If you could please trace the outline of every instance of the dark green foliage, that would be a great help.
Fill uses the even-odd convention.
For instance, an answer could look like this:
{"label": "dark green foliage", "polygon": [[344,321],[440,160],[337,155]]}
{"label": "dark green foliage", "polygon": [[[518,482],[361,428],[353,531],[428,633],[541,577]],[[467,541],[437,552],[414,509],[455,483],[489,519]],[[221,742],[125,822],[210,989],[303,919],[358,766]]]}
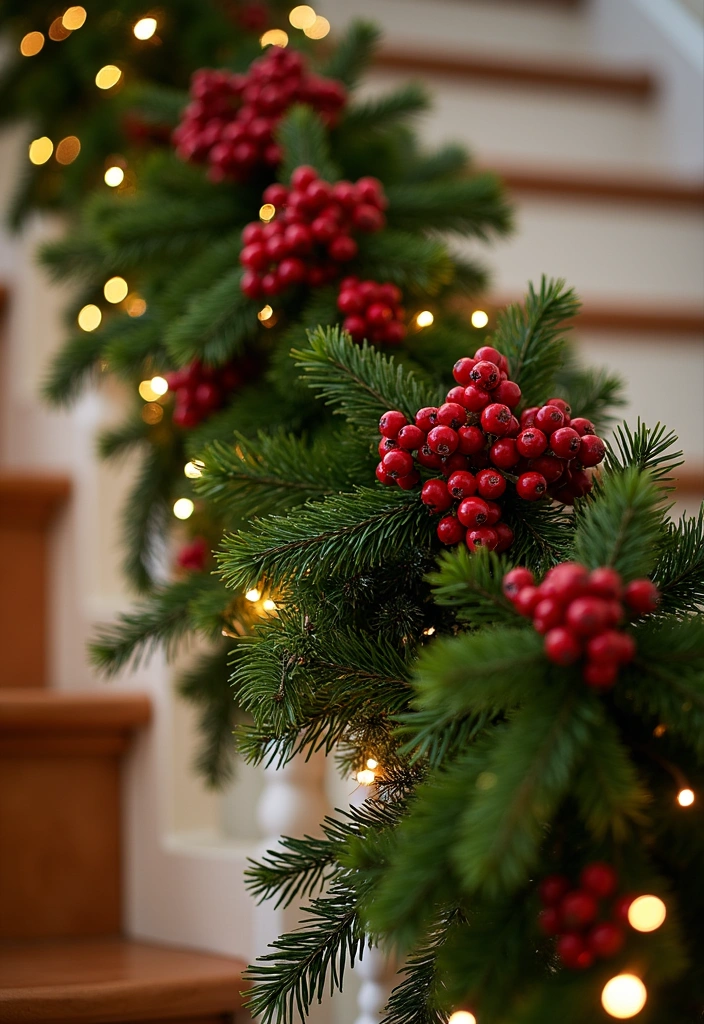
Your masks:
{"label": "dark green foliage", "polygon": [[227,675],[231,658],[230,651],[233,641],[220,641],[214,649],[199,656],[191,667],[179,675],[178,690],[181,696],[195,706],[198,711],[200,738],[200,747],[193,766],[212,788],[220,787],[232,777],[234,769],[235,745],[233,734],[238,715],[235,683],[229,688],[222,685],[223,678]]}
{"label": "dark green foliage", "polygon": [[[417,83],[409,83],[393,92],[358,103],[350,108],[344,117],[344,132],[372,132],[385,128],[390,124],[395,124],[402,120],[406,120],[427,110],[430,105],[430,99],[425,89]],[[466,158],[463,153],[463,163]]]}
{"label": "dark green foliage", "polygon": [[355,21],[321,69],[322,74],[340,81],[350,89],[354,88],[371,61],[374,50],[380,37],[379,29],[372,23],[363,21]]}
{"label": "dark green foliage", "polygon": [[669,523],[659,559],[655,569],[654,578],[662,596],[661,607],[663,611],[681,614],[700,611],[704,605],[704,506],[696,517],[683,517],[678,524]]}
{"label": "dark green foliage", "polygon": [[339,170],[331,160],[330,151],[326,130],[321,119],[309,106],[294,106],[281,121],[277,130],[277,138],[285,153],[286,157],[279,170],[279,179],[288,184],[294,170],[301,165],[311,165],[326,181],[336,181],[340,176]]}
{"label": "dark green foliage", "polygon": [[256,318],[252,302],[245,297],[240,289],[241,271],[237,268],[229,271],[207,290],[200,293],[183,316],[172,323],[166,334],[166,341],[170,355],[177,366],[187,365],[198,358],[207,365],[218,365],[226,362],[241,350],[245,342],[256,334]]}
{"label": "dark green foliage", "polygon": [[485,172],[462,179],[438,182],[431,186],[424,183],[392,186],[388,191],[390,225],[405,230],[424,229],[434,231],[457,232],[462,235],[469,233],[488,239],[493,232],[507,232],[511,226],[511,210],[506,201],[500,181],[495,175]]}

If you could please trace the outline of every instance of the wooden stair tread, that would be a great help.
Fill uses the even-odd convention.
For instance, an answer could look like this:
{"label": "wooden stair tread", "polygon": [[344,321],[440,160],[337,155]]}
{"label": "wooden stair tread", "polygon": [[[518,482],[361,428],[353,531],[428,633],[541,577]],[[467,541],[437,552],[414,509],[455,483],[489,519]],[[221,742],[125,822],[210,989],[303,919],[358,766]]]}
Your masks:
{"label": "wooden stair tread", "polygon": [[34,528],[48,525],[68,498],[71,490],[71,481],[65,476],[49,474],[28,474],[3,469],[0,473],[0,526],[8,526],[24,528]]}
{"label": "wooden stair tread", "polygon": [[[700,336],[704,339],[704,309],[703,305],[664,304],[653,304],[637,302],[620,303],[604,300],[588,298],[572,322],[578,330],[614,332],[623,332],[627,334],[652,333],[663,335],[682,335],[690,337]],[[485,308],[494,314],[509,304],[522,303],[523,297],[516,295],[493,295],[482,301],[461,299],[458,306],[468,313],[477,308]]]}
{"label": "wooden stair tread", "polygon": [[0,1019],[7,1024],[32,1021],[56,1024],[90,1024],[184,1018],[237,1011],[241,1004],[240,991],[245,987],[241,975],[245,965],[231,958],[116,938],[100,938],[87,940],[40,943],[7,944],[0,946]]}
{"label": "wooden stair tread", "polygon": [[128,731],[148,723],[151,715],[151,704],[149,698],[143,694],[122,692],[116,693],[76,692],[27,688],[23,689],[0,689],[0,734],[65,733],[73,735],[83,733],[108,733]]}
{"label": "wooden stair tread", "polygon": [[569,198],[582,200],[630,202],[651,205],[672,205],[680,207],[704,207],[704,183],[700,180],[688,180],[662,175],[603,171],[598,169],[588,170],[565,168],[518,166],[505,163],[500,158],[492,162],[487,160],[487,169],[495,171],[517,195],[538,195],[552,198]]}
{"label": "wooden stair tread", "polygon": [[480,53],[449,54],[444,52],[400,46],[382,48],[375,57],[375,65],[381,69],[494,82],[502,85],[544,87],[562,90],[569,89],[583,92],[607,94],[615,98],[642,101],[651,99],[656,93],[656,79],[648,70],[577,61],[568,63],[557,61],[549,57],[532,59],[513,55],[495,55]]}

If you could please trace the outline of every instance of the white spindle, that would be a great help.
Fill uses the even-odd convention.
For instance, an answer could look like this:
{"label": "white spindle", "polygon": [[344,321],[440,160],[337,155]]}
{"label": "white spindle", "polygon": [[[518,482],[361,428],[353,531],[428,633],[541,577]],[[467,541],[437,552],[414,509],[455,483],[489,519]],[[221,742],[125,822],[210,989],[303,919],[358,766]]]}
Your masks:
{"label": "white spindle", "polygon": [[378,949],[367,948],[364,953],[364,957],[355,967],[355,974],[363,980],[359,990],[357,1003],[359,1012],[354,1024],[379,1024],[381,1012],[388,998],[389,986],[387,981],[388,967],[386,959]]}

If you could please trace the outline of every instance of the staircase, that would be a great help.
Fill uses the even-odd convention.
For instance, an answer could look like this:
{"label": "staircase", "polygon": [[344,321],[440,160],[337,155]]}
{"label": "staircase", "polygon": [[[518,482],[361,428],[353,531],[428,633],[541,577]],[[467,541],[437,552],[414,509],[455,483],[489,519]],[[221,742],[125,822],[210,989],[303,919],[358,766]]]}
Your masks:
{"label": "staircase", "polygon": [[121,765],[135,734],[149,726],[152,704],[147,696],[135,692],[66,691],[47,688],[49,531],[70,497],[70,483],[66,478],[0,473],[0,643],[3,653],[0,681],[0,1018],[3,1024],[38,1022],[57,1024],[128,1024],[226,1024],[241,1006],[242,964],[238,960],[134,941],[120,936],[123,924]]}

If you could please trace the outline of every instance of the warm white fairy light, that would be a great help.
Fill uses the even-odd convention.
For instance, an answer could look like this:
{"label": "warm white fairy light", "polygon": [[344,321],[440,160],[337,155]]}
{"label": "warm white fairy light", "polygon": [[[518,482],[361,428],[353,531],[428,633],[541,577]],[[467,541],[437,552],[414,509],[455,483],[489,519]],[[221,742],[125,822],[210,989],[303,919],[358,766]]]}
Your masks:
{"label": "warm white fairy light", "polygon": [[464,1010],[454,1011],[449,1020],[448,1024],[477,1024],[476,1017],[471,1012]]}
{"label": "warm white fairy light", "polygon": [[316,40],[323,39],[329,34],[331,27],[329,20],[322,16],[318,15],[310,26],[304,29],[304,34],[309,38]]}
{"label": "warm white fairy light", "polygon": [[603,1007],[609,1015],[618,1019],[627,1019],[635,1016],[642,1010],[647,1000],[647,990],[641,979],[631,974],[622,974],[616,976],[608,981],[602,991],[601,1001]]}
{"label": "warm white fairy light", "polygon": [[267,304],[256,314],[260,322],[264,322],[271,319],[273,315],[273,308]]}
{"label": "warm white fairy light", "polygon": [[116,85],[120,80],[122,76],[122,71],[115,65],[106,65],[97,72],[95,79],[95,83],[97,87],[103,90],[109,89]]}
{"label": "warm white fairy light", "polygon": [[64,166],[72,163],[79,155],[81,148],[80,140],[75,136],[67,136],[58,143],[56,149],[56,158],[57,162]]}
{"label": "warm white fairy light", "polygon": [[677,795],[677,801],[680,806],[685,807],[691,806],[694,802],[695,798],[694,792],[688,788],[682,788]]}
{"label": "warm white fairy light", "polygon": [[23,56],[28,57],[34,56],[40,52],[44,46],[45,40],[43,33],[37,31],[33,31],[26,34],[22,39],[20,43],[20,51]]}
{"label": "warm white fairy light", "polygon": [[259,600],[261,596],[261,592],[256,588],[252,588],[245,593],[245,597],[247,601],[255,603]]}
{"label": "warm white fairy light", "polygon": [[131,293],[125,300],[124,307],[128,315],[134,318],[142,316],[146,312],[147,304],[145,300],[136,293]]}
{"label": "warm white fairy light", "polygon": [[291,10],[289,14],[289,22],[295,28],[302,30],[309,28],[314,24],[317,16],[315,11],[310,5],[298,5]]}
{"label": "warm white fairy light", "polygon": [[374,771],[370,769],[364,769],[357,772],[356,777],[357,782],[363,785],[371,785],[375,782],[376,775]]}
{"label": "warm white fairy light", "polygon": [[270,203],[264,203],[259,210],[259,219],[265,223],[271,222],[276,213],[276,207]]}
{"label": "warm white fairy light", "polygon": [[197,460],[193,460],[186,463],[184,467],[184,475],[189,479],[199,479],[202,475],[202,469],[203,463],[201,463]]}
{"label": "warm white fairy light", "polygon": [[163,396],[168,391],[169,387],[167,380],[163,376],[157,375],[152,377],[150,383],[153,391],[159,396]]}
{"label": "warm white fairy light", "polygon": [[30,162],[36,165],[41,165],[47,162],[50,158],[54,149],[53,143],[48,137],[44,136],[32,141],[29,147],[29,158]]}
{"label": "warm white fairy light", "polygon": [[87,304],[78,312],[77,320],[79,327],[86,332],[90,332],[96,329],[100,325],[102,318],[101,310],[95,304]]}
{"label": "warm white fairy light", "polygon": [[137,21],[133,28],[133,34],[138,40],[142,41],[150,39],[155,33],[157,26],[157,20],[153,17],[145,17]]}
{"label": "warm white fairy light", "polygon": [[128,285],[125,279],[119,276],[115,276],[106,281],[103,290],[106,300],[114,304],[121,302],[126,298],[129,290]]}
{"label": "warm white fairy light", "polygon": [[637,931],[646,933],[654,931],[662,925],[666,918],[667,911],[665,903],[658,897],[653,895],[643,895],[633,900],[628,909],[628,922]]}
{"label": "warm white fairy light", "polygon": [[125,176],[124,171],[121,167],[115,165],[110,167],[105,171],[104,180],[107,185],[111,187],[118,187],[123,181]]}
{"label": "warm white fairy light", "polygon": [[288,45],[289,38],[287,33],[281,29],[270,29],[263,34],[260,38],[260,44],[262,48],[271,45],[277,46],[283,48]]}
{"label": "warm white fairy light", "polygon": [[484,310],[475,310],[471,316],[471,324],[476,328],[482,328],[486,327],[489,321],[489,316]]}
{"label": "warm white fairy light", "polygon": [[173,513],[179,520],[186,520],[193,514],[195,506],[192,500],[188,498],[178,498],[173,506]]}
{"label": "warm white fairy light", "polygon": [[82,27],[86,20],[87,16],[86,10],[81,6],[72,6],[66,10],[62,18],[62,24],[64,28],[70,31],[74,31]]}
{"label": "warm white fairy light", "polygon": [[276,610],[276,603],[271,599],[265,599],[262,604],[263,610],[268,612],[272,612]]}
{"label": "warm white fairy light", "polygon": [[427,636],[431,636],[435,634],[436,630],[436,628],[434,627],[430,627],[423,630],[423,635]]}
{"label": "warm white fairy light", "polygon": [[378,761],[373,758],[368,758],[366,762],[366,768],[372,770],[376,769],[378,766]]}

